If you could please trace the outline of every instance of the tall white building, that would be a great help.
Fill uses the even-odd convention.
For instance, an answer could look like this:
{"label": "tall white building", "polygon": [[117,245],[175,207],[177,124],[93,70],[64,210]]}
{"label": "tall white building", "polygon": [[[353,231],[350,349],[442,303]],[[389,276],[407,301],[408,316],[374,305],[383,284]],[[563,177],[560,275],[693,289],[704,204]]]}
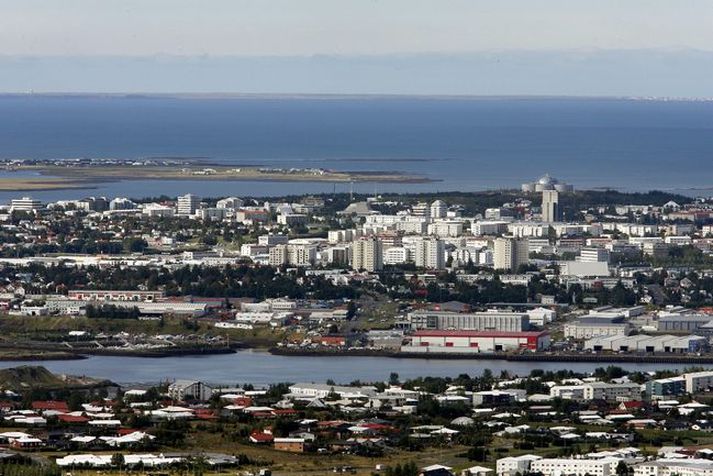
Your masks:
{"label": "tall white building", "polygon": [[445,269],[445,245],[443,240],[432,238],[423,238],[415,242],[414,259],[415,265],[420,268],[433,269]]}
{"label": "tall white building", "polygon": [[559,221],[559,194],[557,190],[542,190],[542,221],[546,223],[551,223]]}
{"label": "tall white building", "polygon": [[229,209],[235,210],[242,207],[244,203],[242,199],[235,197],[227,197],[217,201],[216,208]]}
{"label": "tall white building", "polygon": [[42,208],[42,203],[40,200],[34,199],[30,197],[23,197],[19,199],[11,199],[11,211],[31,211],[38,210]]}
{"label": "tall white building", "polygon": [[353,269],[358,270],[363,269],[367,271],[372,272],[383,268],[383,249],[381,241],[374,237],[366,237],[352,242],[352,251],[351,255]]}
{"label": "tall white building", "polygon": [[190,194],[186,194],[178,197],[177,202],[177,215],[193,215],[198,208],[200,203],[200,198],[194,195]]}
{"label": "tall white building", "polygon": [[430,207],[428,203],[423,202],[419,202],[411,208],[411,215],[417,217],[430,218]]}
{"label": "tall white building", "polygon": [[136,208],[136,204],[132,201],[127,198],[120,197],[116,197],[109,202],[109,210],[131,210]]}
{"label": "tall white building", "polygon": [[274,246],[269,249],[269,255],[268,262],[270,266],[281,266],[287,264],[288,260],[288,253],[286,244],[279,244]]}
{"label": "tall white building", "polygon": [[430,209],[430,217],[435,219],[446,218],[448,210],[447,204],[441,200],[436,200],[431,204]]}
{"label": "tall white building", "polygon": [[606,249],[598,247],[585,247],[580,250],[580,254],[577,261],[584,262],[609,262],[609,253]]}
{"label": "tall white building", "polygon": [[408,249],[404,247],[391,247],[383,250],[383,260],[384,264],[394,265],[395,264],[401,264],[405,263],[409,260],[409,256]]}
{"label": "tall white building", "polygon": [[268,263],[272,266],[280,266],[284,265],[299,266],[310,266],[315,263],[317,255],[315,246],[294,244],[279,244],[270,248],[269,252]]}
{"label": "tall white building", "polygon": [[522,265],[528,263],[529,257],[529,244],[527,239],[507,237],[502,237],[494,240],[494,252],[493,260],[494,268],[500,270],[505,270],[516,271]]}

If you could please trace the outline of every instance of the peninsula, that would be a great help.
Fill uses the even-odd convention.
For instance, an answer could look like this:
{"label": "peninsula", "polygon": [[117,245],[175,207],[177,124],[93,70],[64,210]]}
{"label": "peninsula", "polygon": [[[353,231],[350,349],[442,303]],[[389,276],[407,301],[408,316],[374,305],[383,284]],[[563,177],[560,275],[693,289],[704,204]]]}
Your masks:
{"label": "peninsula", "polygon": [[427,183],[435,180],[423,176],[408,174],[397,171],[341,171],[323,168],[265,167],[252,165],[242,166],[229,166],[188,159],[80,159],[66,160],[10,160],[0,161],[0,169],[10,172],[19,172],[16,177],[11,173],[5,173],[0,179],[0,191],[21,191],[87,188],[101,182],[110,182],[130,180],[161,180],[254,181],[316,182],[344,183],[349,182],[413,183]]}

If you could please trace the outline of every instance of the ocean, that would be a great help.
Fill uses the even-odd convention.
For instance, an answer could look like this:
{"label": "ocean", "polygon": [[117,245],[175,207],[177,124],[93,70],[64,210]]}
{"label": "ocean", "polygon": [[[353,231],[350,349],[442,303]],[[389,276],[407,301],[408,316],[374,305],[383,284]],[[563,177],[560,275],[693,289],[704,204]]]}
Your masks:
{"label": "ocean", "polygon": [[[237,97],[51,96],[0,96],[0,158],[42,158],[111,157],[120,158],[179,157],[237,165],[261,165],[279,167],[321,167],[340,170],[400,171],[426,176],[435,182],[415,184],[354,183],[354,191],[371,194],[380,192],[465,191],[514,187],[548,173],[580,188],[610,187],[625,190],[668,190],[694,195],[713,194],[713,102],[555,98],[278,97]],[[272,196],[285,194],[347,192],[350,184],[264,182],[138,181],[97,184],[96,189],[31,192],[1,192],[0,201],[27,194],[46,200],[97,195],[138,197],[191,192],[203,196]]]}

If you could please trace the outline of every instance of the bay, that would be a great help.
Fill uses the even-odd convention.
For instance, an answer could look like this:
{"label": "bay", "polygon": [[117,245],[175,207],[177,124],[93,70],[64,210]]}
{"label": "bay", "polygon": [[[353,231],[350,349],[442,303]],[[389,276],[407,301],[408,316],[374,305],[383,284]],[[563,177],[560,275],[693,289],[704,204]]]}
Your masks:
{"label": "bay", "polygon": [[[308,382],[323,383],[330,379],[338,383],[347,383],[357,380],[368,382],[388,380],[390,373],[395,372],[403,379],[424,376],[455,377],[460,374],[479,375],[487,368],[497,377],[504,369],[512,375],[526,376],[534,369],[557,371],[566,368],[578,372],[590,372],[599,367],[608,367],[609,363],[516,362],[493,360],[451,360],[348,356],[280,356],[257,350],[246,350],[231,354],[151,358],[114,356],[91,356],[83,360],[47,361],[0,361],[0,369],[22,365],[41,365],[55,373],[87,376],[108,379],[121,384],[142,383],[155,383],[177,379],[195,379],[213,384],[232,385],[248,383],[260,385],[283,382]],[[613,364],[629,370],[654,371],[662,369],[662,364]],[[667,370],[683,370],[687,365],[664,364]],[[712,369],[713,365],[703,365]]]}
{"label": "bay", "polygon": [[[611,187],[626,190],[664,189],[692,194],[709,194],[713,186],[713,101],[653,101],[624,99],[550,98],[326,97],[252,97],[48,96],[0,96],[0,158],[27,158],[44,159],[90,157],[138,158],[155,157],[180,157],[238,166],[255,165],[274,167],[319,167],[350,171],[394,171],[423,175],[435,182],[415,184],[354,184],[354,191],[369,194],[388,191],[469,191],[518,186],[547,172],[581,188]],[[322,183],[160,181],[141,180],[98,184],[93,189],[34,192],[33,196],[47,201],[93,195],[140,197],[162,193],[173,196],[188,192],[204,196],[272,196],[285,194],[347,192],[350,185]],[[0,201],[19,196],[20,192],[1,192]]]}

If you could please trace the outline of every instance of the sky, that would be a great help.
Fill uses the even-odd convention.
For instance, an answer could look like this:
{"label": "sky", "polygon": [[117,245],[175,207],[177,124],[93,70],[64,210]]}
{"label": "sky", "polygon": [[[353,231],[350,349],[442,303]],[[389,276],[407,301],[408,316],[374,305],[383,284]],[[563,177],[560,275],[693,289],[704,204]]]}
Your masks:
{"label": "sky", "polygon": [[619,49],[672,48],[713,49],[713,2],[705,0],[302,0],[23,0],[1,0],[0,50],[3,54],[38,55],[314,55],[318,54],[363,55],[402,53],[458,53],[508,49]]}
{"label": "sky", "polygon": [[[620,83],[610,55],[632,55],[643,82],[651,69],[693,75],[693,82],[669,77],[650,93],[675,96],[706,95],[709,89],[697,85],[698,76],[711,72],[697,63],[713,54],[713,0],[222,0],[0,0],[0,91],[146,91],[293,92],[380,93],[475,94],[488,88],[456,86],[440,71],[477,76],[494,56],[513,62],[502,72],[486,72],[495,84],[513,72],[524,77],[509,88],[491,88],[493,93],[516,94],[571,92],[564,81],[585,80],[588,63],[603,79],[611,74],[612,88],[574,87],[574,94],[635,93],[631,86],[639,80],[630,71]],[[206,71],[251,76],[232,83],[204,77],[204,84],[170,76],[162,66],[168,62],[183,74],[198,75],[202,64]],[[543,74],[533,62],[545,54],[555,73],[565,75],[553,81],[550,88],[529,82],[527,76]],[[434,79],[427,85],[412,87],[399,68]],[[161,85],[138,79],[149,74],[158,75]],[[376,72],[372,64],[392,57],[393,69],[380,63]],[[274,71],[287,76],[276,82],[268,62],[274,62]],[[312,82],[318,79],[321,90],[308,87],[312,70]],[[333,59],[336,66],[330,70],[323,58]],[[289,84],[292,74],[305,82]],[[324,83],[332,75],[342,83]],[[224,65],[234,60],[232,70]]]}

